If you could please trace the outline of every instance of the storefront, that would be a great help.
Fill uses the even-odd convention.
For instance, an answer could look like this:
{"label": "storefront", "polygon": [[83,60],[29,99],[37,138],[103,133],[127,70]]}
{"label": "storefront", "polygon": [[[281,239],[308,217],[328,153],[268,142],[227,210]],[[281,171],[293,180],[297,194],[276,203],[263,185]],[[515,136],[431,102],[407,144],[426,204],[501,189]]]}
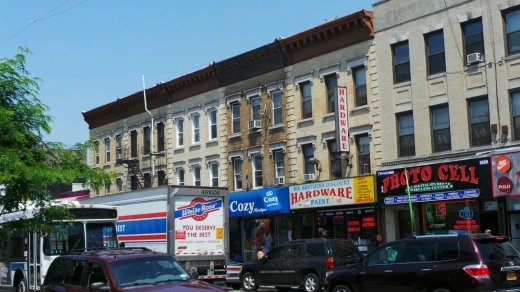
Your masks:
{"label": "storefront", "polygon": [[[406,168],[391,169],[387,168],[377,171],[376,180],[378,200],[385,206],[386,237],[385,241],[398,239],[414,234],[464,234],[482,232],[486,229],[497,230],[498,218],[492,195],[491,186],[490,161],[489,157],[478,158],[423,165],[412,165]],[[407,180],[409,187],[409,195],[407,191]]]}
{"label": "storefront", "polygon": [[267,250],[273,246],[290,240],[292,223],[289,206],[288,191],[289,187],[271,187],[254,190],[230,193],[229,207],[230,227],[230,243],[232,260],[237,253],[242,257],[242,261],[247,261],[256,259],[256,255],[258,248],[263,246]]}
{"label": "storefront", "polygon": [[375,205],[374,176],[362,176],[360,177],[350,178],[290,186],[289,193],[291,211],[294,215],[293,222],[293,234],[295,238],[334,238],[349,239],[363,251],[371,250],[377,244],[378,230],[377,209]]}

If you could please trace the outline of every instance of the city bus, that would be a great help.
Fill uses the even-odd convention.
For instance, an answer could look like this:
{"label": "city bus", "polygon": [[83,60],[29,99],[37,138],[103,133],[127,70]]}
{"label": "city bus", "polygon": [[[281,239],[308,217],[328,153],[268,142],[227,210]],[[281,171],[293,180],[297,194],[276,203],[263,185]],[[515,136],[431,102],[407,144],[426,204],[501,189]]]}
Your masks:
{"label": "city bus", "polygon": [[[61,203],[68,206],[73,219],[72,225],[55,222],[55,232],[49,234],[38,231],[27,233],[18,233],[10,234],[5,238],[0,238],[0,291],[21,292],[38,291],[49,267],[53,260],[62,254],[74,251],[82,251],[107,248],[113,248],[118,246],[115,224],[118,218],[117,208],[104,205],[82,204],[76,200]],[[0,218],[0,224],[16,220],[26,220],[32,218],[38,211],[34,204],[28,203],[25,210],[4,214]],[[66,238],[60,237],[62,227],[66,232]]]}

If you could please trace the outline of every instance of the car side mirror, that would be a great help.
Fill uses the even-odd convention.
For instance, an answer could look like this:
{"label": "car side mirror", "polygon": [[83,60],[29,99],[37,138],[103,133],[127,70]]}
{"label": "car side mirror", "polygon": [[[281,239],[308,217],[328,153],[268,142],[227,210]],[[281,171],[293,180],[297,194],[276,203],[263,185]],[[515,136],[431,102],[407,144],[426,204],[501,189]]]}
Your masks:
{"label": "car side mirror", "polygon": [[268,256],[266,255],[265,255],[260,259],[264,262],[266,262],[268,260]]}
{"label": "car side mirror", "polygon": [[108,291],[110,290],[110,286],[105,284],[106,283],[100,282],[95,282],[90,284],[89,289],[93,291]]}

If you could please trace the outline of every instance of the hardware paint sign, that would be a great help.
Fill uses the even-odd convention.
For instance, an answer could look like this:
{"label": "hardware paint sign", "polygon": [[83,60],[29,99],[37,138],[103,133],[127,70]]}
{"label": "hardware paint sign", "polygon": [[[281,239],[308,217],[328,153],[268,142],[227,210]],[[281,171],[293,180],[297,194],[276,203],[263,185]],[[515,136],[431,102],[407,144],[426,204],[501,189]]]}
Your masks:
{"label": "hardware paint sign", "polygon": [[291,186],[289,188],[290,209],[296,209],[311,208],[332,206],[341,205],[351,205],[369,203],[375,203],[374,184],[374,176],[362,176],[353,178],[335,180]]}
{"label": "hardware paint sign", "polygon": [[337,131],[336,136],[336,140],[338,144],[338,148],[340,152],[349,152],[349,136],[348,109],[346,91],[346,87],[337,87],[336,92],[336,127]]}

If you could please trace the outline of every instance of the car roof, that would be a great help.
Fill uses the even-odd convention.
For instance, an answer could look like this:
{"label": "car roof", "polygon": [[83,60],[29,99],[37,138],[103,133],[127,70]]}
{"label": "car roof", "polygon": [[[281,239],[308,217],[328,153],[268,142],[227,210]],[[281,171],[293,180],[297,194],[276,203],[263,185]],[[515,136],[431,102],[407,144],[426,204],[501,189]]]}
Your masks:
{"label": "car roof", "polygon": [[509,241],[511,237],[498,235],[493,235],[486,233],[476,233],[472,234],[452,234],[430,235],[417,235],[406,237],[401,240],[412,240],[417,239],[421,240],[444,239],[454,239],[452,240],[467,239],[479,240],[486,239],[498,239],[502,241]]}
{"label": "car roof", "polygon": [[115,248],[105,249],[86,251],[80,251],[67,253],[60,256],[60,258],[85,258],[103,260],[109,262],[118,260],[122,258],[126,259],[135,258],[147,258],[155,256],[168,256],[168,254],[160,252],[156,252],[150,249],[143,247],[126,247],[124,248]]}

